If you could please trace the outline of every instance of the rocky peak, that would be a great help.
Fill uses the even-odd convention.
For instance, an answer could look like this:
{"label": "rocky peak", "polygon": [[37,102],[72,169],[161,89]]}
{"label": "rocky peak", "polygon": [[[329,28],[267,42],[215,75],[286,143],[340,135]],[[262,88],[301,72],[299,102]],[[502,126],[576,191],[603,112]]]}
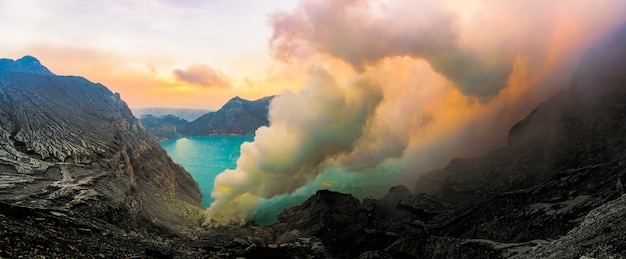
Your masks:
{"label": "rocky peak", "polygon": [[0,72],[5,71],[19,72],[49,75],[55,75],[51,72],[44,66],[39,62],[39,60],[34,57],[30,56],[25,56],[17,60],[5,59],[7,58],[0,59]]}

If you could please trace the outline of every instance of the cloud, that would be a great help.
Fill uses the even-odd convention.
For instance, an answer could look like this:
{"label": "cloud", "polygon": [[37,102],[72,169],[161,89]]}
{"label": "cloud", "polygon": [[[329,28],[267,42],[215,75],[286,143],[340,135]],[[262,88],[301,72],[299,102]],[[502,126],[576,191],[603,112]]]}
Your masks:
{"label": "cloud", "polygon": [[504,56],[493,59],[485,59],[480,53],[461,45],[458,30],[458,16],[442,1],[411,1],[407,0],[391,2],[358,0],[348,1],[330,1],[306,0],[292,13],[277,13],[272,16],[271,23],[275,30],[269,42],[274,57],[285,59],[308,48],[316,52],[322,52],[341,59],[360,71],[388,57],[399,56],[410,56],[422,58],[429,61],[434,70],[443,74],[452,81],[466,94],[481,97],[493,97],[505,86],[511,67],[512,56]]}
{"label": "cloud", "polygon": [[[619,16],[624,7],[623,0],[609,1],[596,5],[583,1],[512,1],[500,2],[476,1],[428,1],[403,0],[391,1],[369,0],[332,1],[314,0],[302,0],[296,9],[291,12],[277,12],[270,17],[270,24],[275,28],[269,44],[274,57],[283,60],[325,54],[342,60],[361,72],[387,58],[407,56],[427,60],[434,70],[452,82],[466,95],[476,97],[486,101],[493,99],[506,85],[517,55],[526,55],[533,61],[546,59],[548,43],[562,32],[571,33],[565,39],[578,33],[593,34],[593,26],[599,34],[607,21]],[[580,32],[567,32],[576,26],[580,26]],[[573,20],[577,15],[583,22]]]}
{"label": "cloud", "polygon": [[178,69],[172,71],[177,80],[199,86],[211,88],[211,87],[218,88],[224,88],[231,87],[230,79],[221,71],[210,67],[205,65],[193,65],[184,70]]}

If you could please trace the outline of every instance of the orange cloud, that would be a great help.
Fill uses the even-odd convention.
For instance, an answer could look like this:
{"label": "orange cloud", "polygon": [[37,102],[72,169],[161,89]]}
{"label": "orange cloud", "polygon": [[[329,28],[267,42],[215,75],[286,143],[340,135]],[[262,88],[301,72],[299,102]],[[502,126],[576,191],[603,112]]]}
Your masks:
{"label": "orange cloud", "polygon": [[176,69],[173,73],[177,80],[199,86],[206,87],[215,87],[220,88],[231,87],[231,83],[229,78],[221,71],[210,67],[206,65],[193,65],[184,70]]}

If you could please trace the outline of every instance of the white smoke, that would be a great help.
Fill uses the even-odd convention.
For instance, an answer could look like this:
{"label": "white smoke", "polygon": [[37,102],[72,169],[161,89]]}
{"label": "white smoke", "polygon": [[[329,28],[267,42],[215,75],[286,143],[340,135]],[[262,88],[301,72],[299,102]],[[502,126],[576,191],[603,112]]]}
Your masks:
{"label": "white smoke", "polygon": [[272,101],[269,117],[272,127],[263,127],[257,130],[254,143],[246,143],[241,146],[241,155],[235,170],[226,170],[215,179],[215,190],[212,195],[215,200],[208,209],[207,224],[239,223],[244,222],[255,210],[259,198],[270,198],[278,195],[291,193],[316,177],[322,170],[328,159],[352,151],[354,144],[361,136],[364,126],[372,116],[375,109],[382,99],[380,88],[365,78],[357,78],[344,85],[339,85],[328,71],[315,67],[311,72],[311,78],[306,88],[296,95],[285,93]]}

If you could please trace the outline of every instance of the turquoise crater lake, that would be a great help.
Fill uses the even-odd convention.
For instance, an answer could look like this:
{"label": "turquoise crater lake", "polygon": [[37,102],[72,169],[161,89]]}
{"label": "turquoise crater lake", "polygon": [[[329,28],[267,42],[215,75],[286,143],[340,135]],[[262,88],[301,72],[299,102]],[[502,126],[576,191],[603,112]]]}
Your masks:
{"label": "turquoise crater lake", "polygon": [[240,155],[240,147],[242,143],[253,141],[254,135],[239,136],[221,135],[215,136],[192,136],[162,141],[160,143],[174,161],[184,167],[193,177],[198,183],[203,193],[201,204],[207,208],[213,201],[211,194],[214,184],[214,180],[217,175],[226,169],[232,169],[236,168],[236,162]]}

